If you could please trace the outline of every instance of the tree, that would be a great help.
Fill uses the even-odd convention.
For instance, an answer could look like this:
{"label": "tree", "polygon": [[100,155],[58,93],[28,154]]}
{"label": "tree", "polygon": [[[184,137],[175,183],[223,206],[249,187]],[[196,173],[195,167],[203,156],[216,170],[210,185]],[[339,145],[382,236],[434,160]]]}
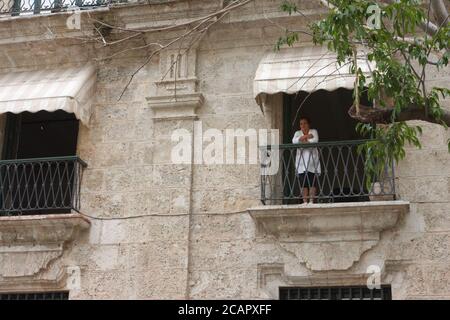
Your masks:
{"label": "tree", "polygon": [[[422,127],[410,125],[407,120],[421,120],[441,125],[445,127],[450,126],[450,111],[444,107],[443,102],[450,94],[449,88],[429,86],[427,80],[430,72],[441,72],[448,64],[450,55],[449,0],[315,0],[329,9],[328,13],[321,19],[310,24],[308,30],[286,30],[275,46],[279,48],[284,45],[293,45],[299,38],[299,33],[308,34],[316,45],[327,45],[330,50],[336,52],[339,64],[349,63],[353,72],[356,76],[353,105],[349,107],[349,115],[359,121],[358,130],[373,139],[364,146],[367,157],[366,169],[377,176],[383,168],[383,163],[390,163],[394,160],[399,161],[405,157],[405,145],[410,144],[420,147],[419,135]],[[181,51],[186,51],[204,35],[209,29],[234,10],[239,10],[254,0],[224,0],[223,7],[210,14],[171,26],[140,29],[126,27],[114,22],[89,16],[89,20],[94,24],[94,35],[88,38],[104,47],[112,49],[119,45],[119,50],[103,58],[107,59],[136,50],[148,50],[147,57],[131,76],[122,93],[126,90],[136,74],[160,52],[168,48],[178,47],[180,43],[188,44]],[[358,66],[356,56],[359,47],[364,47],[370,61],[376,65],[369,82]],[[280,0],[282,9],[291,15],[298,14],[300,19],[305,16],[296,4],[302,1]],[[366,92],[370,100],[375,102],[373,107],[360,105],[360,95]],[[162,41],[152,36],[161,32],[174,35]],[[133,41],[139,44],[131,44],[122,50],[123,43],[129,43]],[[148,0],[149,5],[161,2],[158,0]],[[176,58],[172,67],[178,68],[178,62]],[[366,22],[372,18],[376,20],[370,25]]]}
{"label": "tree", "polygon": [[[450,125],[450,111],[444,107],[443,102],[450,94],[449,88],[429,86],[427,82],[427,75],[431,72],[440,72],[448,65],[450,45],[449,15],[444,0],[392,0],[378,1],[356,0],[317,0],[329,8],[329,12],[324,18],[309,25],[310,33],[313,42],[318,45],[327,45],[330,50],[335,52],[339,63],[350,62],[351,69],[355,76],[354,104],[349,109],[349,114],[360,122],[357,128],[360,132],[374,138],[363,147],[366,153],[366,168],[372,175],[380,175],[386,162],[378,160],[399,161],[405,157],[405,143],[420,147],[419,135],[422,127],[409,125],[408,120],[421,120],[446,126]],[[370,83],[357,65],[356,54],[359,47],[364,47],[368,54],[368,60],[375,64],[376,68],[372,72]],[[293,45],[299,38],[298,31],[287,31],[279,40],[276,46]],[[302,14],[300,9],[292,1],[284,1],[281,8],[290,14]],[[366,90],[370,100],[375,102],[373,107],[360,105],[360,95]],[[368,19],[376,20],[368,24]]]}

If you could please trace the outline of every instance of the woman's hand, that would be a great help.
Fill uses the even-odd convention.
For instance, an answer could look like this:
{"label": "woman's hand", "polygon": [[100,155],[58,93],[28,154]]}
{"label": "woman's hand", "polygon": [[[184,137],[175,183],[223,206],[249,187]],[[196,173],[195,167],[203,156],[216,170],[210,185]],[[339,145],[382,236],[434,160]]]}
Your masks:
{"label": "woman's hand", "polygon": [[309,138],[309,134],[308,136],[305,135],[299,138],[300,142],[307,142]]}

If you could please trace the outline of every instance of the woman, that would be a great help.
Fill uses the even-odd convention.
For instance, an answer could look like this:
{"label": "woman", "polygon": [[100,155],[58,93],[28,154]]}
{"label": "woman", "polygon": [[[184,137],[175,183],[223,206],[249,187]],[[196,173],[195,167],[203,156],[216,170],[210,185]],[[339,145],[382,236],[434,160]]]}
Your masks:
{"label": "woman", "polygon": [[[318,176],[321,172],[321,169],[318,149],[314,147],[302,147],[297,149],[296,160],[296,174],[300,182],[302,190],[303,200],[304,203],[313,203],[316,195],[316,185],[318,181]],[[310,128],[310,120],[306,117],[302,117],[300,120],[300,130],[296,132],[292,140],[293,144],[298,144],[319,143],[319,136],[317,130]]]}

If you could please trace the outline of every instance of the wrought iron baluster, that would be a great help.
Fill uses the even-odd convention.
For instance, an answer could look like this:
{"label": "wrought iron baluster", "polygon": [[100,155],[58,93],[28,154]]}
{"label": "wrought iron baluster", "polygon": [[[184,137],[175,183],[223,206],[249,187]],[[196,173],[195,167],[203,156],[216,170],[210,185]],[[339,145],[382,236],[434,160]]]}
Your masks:
{"label": "wrought iron baluster", "polygon": [[[40,14],[52,12],[58,12],[66,9],[72,7],[85,8],[89,7],[90,8],[100,7],[108,5],[111,1],[109,0],[6,0],[0,3],[0,14],[10,15],[15,16],[23,14]],[[126,0],[119,2],[127,2]]]}
{"label": "wrought iron baluster", "polygon": [[[276,174],[268,174],[262,167],[261,174],[261,200],[265,203],[283,203],[288,204],[301,203],[302,189],[312,182],[298,178],[299,165],[306,171],[314,171],[318,173],[319,163],[321,173],[314,175],[312,184],[316,189],[316,202],[341,202],[368,201],[373,188],[367,188],[368,176],[364,169],[366,162],[362,146],[367,140],[353,141],[329,142],[306,144],[293,144],[276,146],[279,151],[279,158],[280,168]],[[395,186],[394,165],[385,163],[384,177],[378,177],[381,188],[381,194],[394,197],[395,193]],[[317,153],[319,157],[319,162],[315,158]]]}
{"label": "wrought iron baluster", "polygon": [[79,211],[81,203],[80,199],[81,185],[81,181],[83,170],[87,165],[83,161],[76,157],[60,157],[58,158],[6,160],[0,160],[0,215],[42,214],[49,213],[65,213],[69,210]]}

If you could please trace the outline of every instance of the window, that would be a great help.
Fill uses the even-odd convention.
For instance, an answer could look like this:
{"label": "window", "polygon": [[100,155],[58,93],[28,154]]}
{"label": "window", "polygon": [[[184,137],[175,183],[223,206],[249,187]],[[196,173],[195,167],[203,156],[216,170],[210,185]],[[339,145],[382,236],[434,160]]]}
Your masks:
{"label": "window", "polygon": [[382,286],[381,289],[375,289],[371,290],[366,286],[348,286],[346,287],[288,287],[280,288],[279,294],[280,300],[392,300],[391,287],[389,286]]}
{"label": "window", "polygon": [[74,115],[61,111],[50,112],[43,111],[35,113],[7,114],[3,148],[3,158],[0,162],[0,215],[33,214],[68,213],[73,209],[77,210],[79,203],[79,184],[81,180],[82,170],[85,165],[76,155],[79,122]]}
{"label": "window", "polygon": [[68,300],[69,296],[69,292],[65,291],[60,291],[62,292],[48,292],[26,293],[0,293],[0,300]]}

